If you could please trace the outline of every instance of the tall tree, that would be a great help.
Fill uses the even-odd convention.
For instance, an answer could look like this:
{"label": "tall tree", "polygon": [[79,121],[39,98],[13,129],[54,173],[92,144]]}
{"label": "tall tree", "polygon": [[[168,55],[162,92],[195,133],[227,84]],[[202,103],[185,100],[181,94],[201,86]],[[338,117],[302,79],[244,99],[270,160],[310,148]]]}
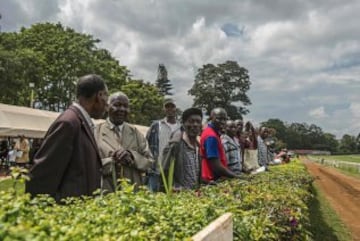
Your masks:
{"label": "tall tree", "polygon": [[272,137],[276,140],[275,145],[275,149],[279,150],[283,148],[286,148],[287,146],[286,140],[287,140],[286,132],[287,128],[284,122],[279,119],[268,119],[270,120],[261,123],[261,126],[265,126],[269,128],[269,130],[274,130],[270,132],[273,132]]}
{"label": "tall tree", "polygon": [[270,119],[266,121],[261,123],[261,126],[265,126],[269,128],[272,128],[276,130],[276,137],[280,140],[286,140],[286,132],[287,128],[284,122],[279,119]]}
{"label": "tall tree", "polygon": [[290,149],[308,149],[329,151],[333,153],[337,152],[338,144],[335,135],[328,133],[324,133],[321,128],[314,124],[300,123],[294,123],[288,124],[278,119],[268,119],[270,120],[261,123],[261,125],[266,126],[270,128],[274,128],[276,131],[276,137],[278,138],[279,144],[276,146],[286,145]]}
{"label": "tall tree", "polygon": [[356,153],[357,151],[357,144],[356,137],[348,134],[345,134],[340,141],[339,150],[340,152],[345,153]]}
{"label": "tall tree", "polygon": [[360,133],[359,133],[356,138],[357,152],[360,153]]}
{"label": "tall tree", "polygon": [[169,79],[168,80],[168,75],[167,70],[164,64],[159,64],[158,69],[158,74],[156,82],[156,87],[158,88],[160,95],[164,96],[168,95],[172,95],[173,94],[169,91],[172,90],[172,86]]}
{"label": "tall tree", "polygon": [[30,94],[29,87],[30,83],[37,84],[42,76],[42,71],[41,66],[43,65],[43,61],[40,55],[33,51],[28,49],[23,50],[9,51],[0,46],[0,102],[9,104],[13,104],[26,106],[30,106]]}
{"label": "tall tree", "polygon": [[218,65],[208,64],[204,65],[202,68],[198,69],[193,86],[189,91],[190,95],[194,96],[194,106],[205,108],[208,115],[212,109],[216,107],[222,107],[226,109],[230,118],[235,119],[241,118],[245,114],[249,112],[245,106],[252,104],[246,93],[250,88],[251,83],[249,79],[248,70],[242,67],[235,61],[226,61],[226,62]]}
{"label": "tall tree", "polygon": [[337,151],[339,143],[334,134],[328,133],[324,133],[324,140],[323,142],[325,146],[324,150],[330,151],[332,153],[338,152]]}
{"label": "tall tree", "polygon": [[[33,25],[29,28],[22,28],[19,33],[0,34],[0,49],[5,49],[8,53],[2,51],[2,53],[11,57],[6,64],[12,64],[13,71],[9,72],[5,83],[15,91],[3,101],[9,104],[9,98],[14,100],[12,104],[24,105],[24,101],[18,96],[30,96],[30,93],[23,95],[22,90],[29,91],[27,87],[29,82],[35,83],[35,98],[37,98],[45,109],[56,111],[60,111],[68,107],[75,98],[74,94],[75,90],[75,84],[78,77],[86,74],[93,73],[101,75],[109,85],[109,89],[118,89],[125,83],[128,78],[129,72],[124,66],[120,66],[118,61],[113,58],[107,50],[99,49],[96,45],[101,41],[88,35],[75,32],[73,29],[64,27],[61,24],[43,23]],[[1,60],[0,65],[6,69],[10,69]],[[23,88],[19,90],[18,86],[21,81]],[[4,90],[0,88],[0,96],[2,96]],[[22,78],[17,75],[22,74]]]}

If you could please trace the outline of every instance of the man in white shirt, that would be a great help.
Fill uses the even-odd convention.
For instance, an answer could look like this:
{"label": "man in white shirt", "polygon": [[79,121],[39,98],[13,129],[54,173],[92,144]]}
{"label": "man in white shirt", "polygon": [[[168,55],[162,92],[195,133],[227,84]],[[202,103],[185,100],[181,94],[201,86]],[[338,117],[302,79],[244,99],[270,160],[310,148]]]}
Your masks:
{"label": "man in white shirt", "polygon": [[159,191],[160,185],[160,181],[159,160],[162,160],[162,155],[164,147],[168,144],[172,133],[180,128],[180,122],[176,118],[176,105],[173,99],[167,97],[164,101],[163,107],[164,105],[165,118],[160,120],[154,121],[150,127],[147,133],[146,138],[149,144],[150,149],[154,158],[155,162],[152,167],[147,173],[148,181],[148,186],[150,190],[154,192]]}

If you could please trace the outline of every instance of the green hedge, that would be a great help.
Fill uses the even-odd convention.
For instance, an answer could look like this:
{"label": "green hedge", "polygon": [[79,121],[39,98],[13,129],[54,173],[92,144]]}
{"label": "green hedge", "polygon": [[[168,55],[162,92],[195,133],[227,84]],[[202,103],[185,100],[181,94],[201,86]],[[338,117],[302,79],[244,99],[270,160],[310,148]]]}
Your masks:
{"label": "green hedge", "polygon": [[308,229],[309,217],[306,202],[311,196],[309,190],[312,180],[303,166],[296,162],[286,165],[272,167],[270,172],[261,173],[255,176],[249,176],[242,180],[225,181],[215,186],[204,187],[197,191],[190,191],[175,193],[170,197],[164,194],[152,194],[145,190],[141,190],[134,194],[131,186],[122,183],[122,191],[102,197],[77,199],[69,199],[67,205],[58,205],[50,198],[44,196],[31,200],[28,195],[16,194],[14,190],[0,191],[0,240],[124,240],[190,240],[192,236],[223,213],[230,212],[234,213],[234,240],[307,240],[310,236]]}

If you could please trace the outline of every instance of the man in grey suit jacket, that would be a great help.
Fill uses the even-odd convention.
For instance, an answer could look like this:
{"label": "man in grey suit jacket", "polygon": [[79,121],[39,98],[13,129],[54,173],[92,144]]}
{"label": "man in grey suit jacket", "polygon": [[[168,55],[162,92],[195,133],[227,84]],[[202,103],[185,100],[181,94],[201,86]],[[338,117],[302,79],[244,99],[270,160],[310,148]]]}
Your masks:
{"label": "man in grey suit jacket", "polygon": [[92,195],[95,190],[100,188],[101,170],[102,165],[94,136],[94,125],[91,118],[101,118],[104,114],[107,107],[108,92],[106,85],[101,77],[93,74],[81,77],[77,84],[77,101],[59,116],[50,127],[40,148],[36,154],[34,160],[35,165],[30,171],[30,180],[26,184],[26,192],[28,192],[33,196],[37,194],[48,194],[53,197],[58,202],[62,199],[68,197],[75,197],[85,195]]}
{"label": "man in grey suit jacket", "polygon": [[95,135],[104,167],[103,176],[103,184],[102,189],[108,191],[116,191],[116,183],[118,178],[124,178],[129,179],[132,184],[136,184],[136,187],[143,184],[143,175],[150,167],[154,161],[151,153],[149,149],[147,141],[143,135],[133,126],[126,122],[129,111],[129,99],[123,92],[116,92],[109,97],[109,117],[105,122],[98,125],[95,130]]}

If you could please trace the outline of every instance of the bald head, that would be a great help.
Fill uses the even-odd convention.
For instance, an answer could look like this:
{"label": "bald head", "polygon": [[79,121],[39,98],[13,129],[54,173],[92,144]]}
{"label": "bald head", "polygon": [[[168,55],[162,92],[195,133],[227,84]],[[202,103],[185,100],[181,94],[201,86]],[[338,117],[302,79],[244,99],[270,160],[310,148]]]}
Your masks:
{"label": "bald head", "polygon": [[210,119],[212,123],[217,130],[221,132],[224,132],[226,127],[227,115],[227,114],[226,110],[220,107],[213,109],[210,114]]}
{"label": "bald head", "polygon": [[235,124],[236,123],[232,120],[227,120],[226,123],[227,127],[228,126]]}
{"label": "bald head", "polygon": [[125,121],[126,121],[129,111],[129,99],[126,94],[120,91],[119,91],[110,95],[109,100],[109,117],[111,122],[115,125],[120,125]]}
{"label": "bald head", "polygon": [[232,138],[235,136],[236,136],[237,128],[236,123],[235,125],[235,121],[231,120],[227,120],[229,121],[226,121],[226,134]]}
{"label": "bald head", "polygon": [[269,129],[267,127],[263,126],[261,128],[260,126],[259,133],[262,139],[264,139],[268,137],[269,135]]}
{"label": "bald head", "polygon": [[224,114],[227,116],[227,113],[225,109],[220,107],[216,107],[218,108],[214,108],[211,112],[210,114],[210,118],[212,118],[212,117],[217,115]]}
{"label": "bald head", "polygon": [[244,123],[242,119],[238,119],[234,121],[237,128],[237,135],[240,135],[241,134],[243,129]]}
{"label": "bald head", "polygon": [[109,96],[108,100],[108,104],[110,104],[113,100],[118,98],[121,97],[127,99],[129,102],[129,99],[127,95],[121,91],[118,91],[114,93]]}

